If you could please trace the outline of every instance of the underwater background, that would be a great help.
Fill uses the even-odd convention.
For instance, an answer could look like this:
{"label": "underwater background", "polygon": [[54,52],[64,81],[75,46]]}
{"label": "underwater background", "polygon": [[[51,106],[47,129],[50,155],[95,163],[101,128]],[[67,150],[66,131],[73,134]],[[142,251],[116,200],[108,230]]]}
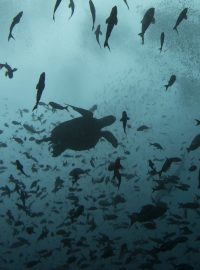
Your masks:
{"label": "underwater background", "polygon": [[[71,270],[86,269],[92,270],[173,269],[184,270],[199,269],[200,237],[200,149],[200,112],[199,108],[200,94],[199,62],[200,56],[200,9],[198,0],[161,0],[126,0],[92,0],[57,1],[49,0],[0,0],[0,46],[1,50],[0,67],[0,120],[0,174],[0,270],[36,269],[55,270],[67,269]],[[63,152],[56,156],[52,154],[52,148],[59,148],[61,142],[56,138],[52,139],[51,131],[64,121],[69,121],[63,135],[68,139],[69,133],[77,144],[92,138],[97,139],[95,146],[81,151],[70,149],[71,141]],[[89,117],[87,127],[82,126],[84,115],[80,115],[81,109],[92,112],[96,123],[101,123],[101,128],[95,128]],[[110,115],[115,117],[114,123],[104,126],[102,118]],[[187,7],[187,14],[178,25],[177,30],[173,29],[181,13]],[[109,24],[113,27],[108,41],[110,49],[104,46]],[[119,141],[117,146],[109,142],[113,141],[104,130],[108,131]],[[99,36],[100,46],[96,39],[96,29],[100,23],[102,32]],[[146,22],[148,27],[144,32],[144,45],[139,33]],[[155,8],[155,12],[149,20],[145,14],[151,8]],[[113,6],[117,6],[117,23],[111,13]],[[41,88],[39,81],[45,71],[45,84]],[[162,51],[160,37],[163,31],[165,35]],[[14,19],[22,10],[24,12],[17,23]],[[95,23],[93,28],[92,6],[95,10]],[[71,121],[79,117],[75,128]],[[176,76],[175,82],[170,81],[172,75]],[[10,78],[8,73],[17,68]],[[8,39],[10,30],[14,38]],[[50,137],[50,143],[44,140]]]}

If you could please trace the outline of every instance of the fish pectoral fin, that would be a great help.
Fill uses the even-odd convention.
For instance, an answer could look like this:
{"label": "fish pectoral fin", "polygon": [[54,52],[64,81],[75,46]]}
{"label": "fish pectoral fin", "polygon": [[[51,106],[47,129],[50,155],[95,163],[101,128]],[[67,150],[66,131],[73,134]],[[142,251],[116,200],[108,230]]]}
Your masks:
{"label": "fish pectoral fin", "polygon": [[99,31],[99,34],[102,35],[102,33],[103,32]]}
{"label": "fish pectoral fin", "polygon": [[112,146],[116,148],[118,146],[118,142],[116,138],[111,132],[107,131],[102,131],[101,133],[102,137],[103,137],[109,142],[113,145]]}
{"label": "fish pectoral fin", "polygon": [[119,24],[118,23],[118,19],[116,17],[115,21],[115,25]]}
{"label": "fish pectoral fin", "polygon": [[155,24],[155,18],[152,19],[152,24]]}
{"label": "fish pectoral fin", "polygon": [[110,23],[109,22],[109,16],[106,20],[106,24]]}
{"label": "fish pectoral fin", "polygon": [[184,18],[186,21],[187,19],[187,13]]}

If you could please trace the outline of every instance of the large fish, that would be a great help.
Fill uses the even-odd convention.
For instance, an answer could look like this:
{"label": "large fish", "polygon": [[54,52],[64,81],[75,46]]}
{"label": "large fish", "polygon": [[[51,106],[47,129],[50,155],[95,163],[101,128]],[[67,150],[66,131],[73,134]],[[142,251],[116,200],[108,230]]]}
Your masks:
{"label": "large fish", "polygon": [[186,9],[183,9],[181,13],[179,15],[175,25],[173,28],[173,30],[174,30],[178,33],[177,27],[179,26],[179,25],[184,19],[187,20],[187,14],[188,8],[184,8]]}
{"label": "large fish", "polygon": [[10,38],[14,39],[13,35],[12,34],[13,29],[15,25],[19,23],[23,14],[23,11],[20,12],[14,17],[12,22],[10,28],[8,39],[9,42]]}
{"label": "large fish", "polygon": [[41,73],[39,80],[39,81],[36,87],[37,91],[36,102],[35,106],[33,108],[33,112],[37,107],[39,102],[42,95],[42,93],[45,87],[45,72]]}
{"label": "large fish", "polygon": [[62,0],[57,0],[54,8],[53,15],[53,19],[55,22],[55,13],[60,4]]}
{"label": "large fish", "polygon": [[152,22],[153,25],[155,22],[154,14],[155,12],[155,8],[151,8],[147,10],[141,22],[142,24],[142,29],[141,33],[138,34],[142,37],[142,44],[144,44],[144,35],[146,31]]}
{"label": "large fish", "polygon": [[70,0],[69,6],[67,7],[71,8],[71,14],[69,18],[70,19],[73,15],[75,9],[75,5],[73,1],[74,0]]}
{"label": "large fish", "polygon": [[89,2],[91,14],[92,14],[92,18],[93,22],[92,31],[94,30],[94,26],[96,17],[96,12],[95,7],[92,1],[92,0],[89,1]]}
{"label": "large fish", "polygon": [[113,29],[114,25],[117,25],[118,21],[117,16],[117,6],[114,6],[111,11],[110,15],[107,19],[106,22],[107,26],[106,37],[104,44],[104,47],[108,47],[110,51],[109,43],[108,45],[108,40],[110,36]]}

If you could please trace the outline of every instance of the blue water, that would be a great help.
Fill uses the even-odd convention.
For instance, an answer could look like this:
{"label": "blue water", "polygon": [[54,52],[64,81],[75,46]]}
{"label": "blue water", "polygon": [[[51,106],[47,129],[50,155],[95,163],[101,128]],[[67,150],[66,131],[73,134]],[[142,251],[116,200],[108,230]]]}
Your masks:
{"label": "blue water", "polygon": [[[150,1],[128,0],[129,10],[123,0],[93,1],[96,11],[95,28],[92,32],[92,17],[88,1],[74,0],[75,8],[73,15],[70,20],[71,10],[68,6],[70,1],[62,1],[55,13],[55,21],[53,21],[53,12],[56,1],[40,0],[28,1],[0,0],[0,24],[1,64],[7,63],[13,68],[17,68],[11,79],[5,75],[6,69],[3,65],[0,71],[0,117],[1,121],[0,128],[0,219],[1,223],[0,244],[0,270],[36,269],[55,270],[67,269],[72,270],[86,269],[90,270],[175,269],[199,270],[199,227],[200,223],[199,164],[199,153],[198,142],[194,151],[187,151],[194,137],[200,133],[199,128],[195,119],[199,119],[200,85],[199,73],[200,45],[199,23],[200,15],[198,0],[163,1],[149,0]],[[79,113],[71,107],[66,110],[53,110],[49,103],[53,101],[63,106],[67,104],[88,110],[94,105],[98,105],[92,116],[97,119],[110,115],[116,118],[115,122],[98,132],[99,140],[95,146],[87,150],[77,151],[68,149],[55,158],[51,153],[52,149],[48,142],[36,143],[43,138],[51,136],[51,130],[61,123],[80,117]],[[104,47],[107,27],[106,20],[116,4],[118,22],[113,29],[109,39],[110,50]],[[151,7],[155,8],[155,24],[150,24],[144,35],[144,46],[140,35],[144,14]],[[148,210],[143,216],[144,207],[151,204],[155,208],[162,202],[168,207],[164,213],[152,218]],[[37,109],[32,111],[36,102],[37,86],[41,72],[45,72],[45,86]],[[121,164],[121,184],[118,189],[118,178],[113,179],[114,171],[108,170],[110,163],[114,163],[119,156]],[[119,147],[115,148],[106,139],[101,137],[102,130],[110,131],[117,139]],[[12,32],[15,39],[8,40],[9,30],[13,19],[22,10],[23,14],[19,23],[15,25]],[[179,15],[184,8],[188,8],[187,19],[183,19],[178,27],[178,34],[173,28]],[[70,172],[76,168],[86,170],[74,184]],[[178,157],[179,161],[173,163],[166,170],[162,167],[166,159]],[[129,118],[125,135],[121,119],[124,110]],[[96,40],[95,31],[99,23],[101,26],[100,47]],[[164,86],[168,83],[172,74],[176,75],[176,81],[166,91]],[[162,52],[159,51],[161,31],[166,33]],[[156,174],[151,176],[150,159],[154,163]],[[16,168],[16,159],[22,164],[24,173]],[[132,225],[130,217],[133,213],[139,214]],[[32,134],[24,125],[32,126],[37,132]],[[166,181],[163,188],[155,190],[161,181]],[[163,149],[158,149],[150,143],[159,143]],[[136,130],[144,125],[149,128],[142,131]],[[75,215],[81,205],[82,211]],[[190,169],[192,165],[196,166],[195,170]],[[72,131],[68,129],[65,136]],[[173,178],[175,182],[168,182]]]}

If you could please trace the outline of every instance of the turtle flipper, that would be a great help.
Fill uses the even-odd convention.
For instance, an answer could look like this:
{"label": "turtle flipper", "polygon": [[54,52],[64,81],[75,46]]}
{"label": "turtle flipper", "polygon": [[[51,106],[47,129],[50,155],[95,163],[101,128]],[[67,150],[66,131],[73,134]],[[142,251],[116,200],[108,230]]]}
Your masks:
{"label": "turtle flipper", "polygon": [[51,146],[51,152],[53,157],[56,157],[60,155],[66,150],[66,146],[62,144],[58,144],[52,143],[51,144],[50,148]]}
{"label": "turtle flipper", "polygon": [[89,110],[88,110],[81,108],[77,107],[67,104],[67,106],[71,107],[71,108],[80,114],[84,117],[93,117],[93,112],[92,112]]}
{"label": "turtle flipper", "polygon": [[112,146],[116,148],[118,146],[118,142],[114,135],[110,132],[108,131],[102,131],[101,133],[102,137],[103,137],[109,142],[113,145]]}

